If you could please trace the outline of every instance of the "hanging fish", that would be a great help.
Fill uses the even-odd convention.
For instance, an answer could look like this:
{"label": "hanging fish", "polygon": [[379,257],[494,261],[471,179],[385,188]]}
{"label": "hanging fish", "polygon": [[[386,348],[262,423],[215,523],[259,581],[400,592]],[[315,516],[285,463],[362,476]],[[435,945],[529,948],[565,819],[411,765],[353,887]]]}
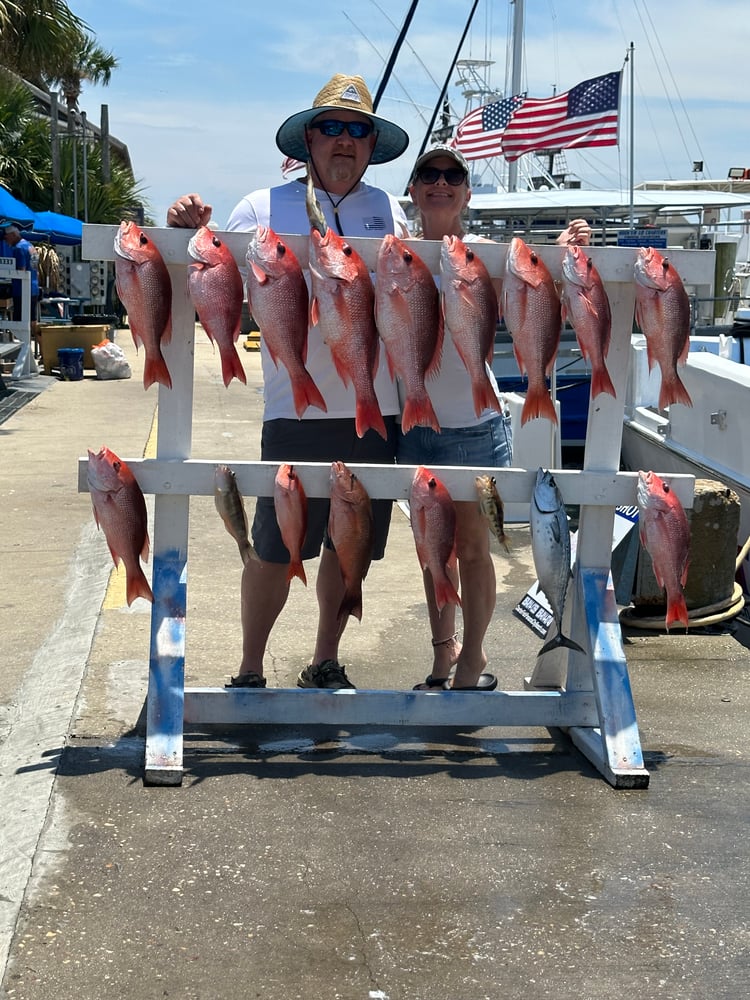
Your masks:
{"label": "hanging fish", "polygon": [[250,558],[259,559],[249,538],[247,519],[242,496],[237,485],[235,473],[226,465],[221,464],[216,467],[214,477],[214,496],[216,509],[223,521],[228,532],[236,540],[244,566]]}
{"label": "hanging fish", "polygon": [[506,552],[510,552],[510,540],[504,531],[504,506],[497,487],[495,477],[488,475],[481,475],[474,478],[479,500],[480,508],[489,525],[491,531]]}
{"label": "hanging fish", "polygon": [[530,507],[530,525],[532,553],[540,588],[550,604],[556,627],[556,634],[544,644],[539,655],[561,646],[583,652],[580,645],[562,633],[563,610],[571,574],[571,546],[569,526],[561,494],[552,474],[539,467]]}

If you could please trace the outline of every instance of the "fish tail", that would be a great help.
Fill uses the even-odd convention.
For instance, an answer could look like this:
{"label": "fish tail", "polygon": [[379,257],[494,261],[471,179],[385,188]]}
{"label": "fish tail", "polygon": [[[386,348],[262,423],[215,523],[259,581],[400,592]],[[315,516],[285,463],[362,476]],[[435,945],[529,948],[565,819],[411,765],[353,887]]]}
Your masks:
{"label": "fish tail", "polygon": [[243,540],[238,540],[238,545],[242,561],[244,566],[252,559],[260,562],[260,558],[251,542],[247,539]]}
{"label": "fish tail", "polygon": [[502,414],[502,406],[495,393],[489,380],[485,374],[485,377],[472,383],[472,393],[475,412],[478,417],[486,409],[491,409]]}
{"label": "fish tail", "polygon": [[222,374],[225,387],[229,385],[233,378],[237,378],[242,384],[247,384],[246,375],[236,348],[232,344],[222,352],[220,351],[221,356]]}
{"label": "fish tail", "polygon": [[414,398],[408,398],[405,403],[401,422],[402,432],[406,433],[415,426],[423,426],[432,428],[436,433],[440,433],[440,426],[431,401],[426,392]]}
{"label": "fish tail", "polygon": [[592,396],[595,397],[602,393],[607,393],[616,398],[616,392],[605,364],[600,367],[592,371]]}
{"label": "fish tail", "polygon": [[678,375],[675,371],[674,374],[666,376],[662,372],[662,380],[659,399],[659,407],[663,409],[672,403],[678,403],[692,407],[692,400],[686,388]]}
{"label": "fish tail", "polygon": [[685,629],[689,629],[689,619],[688,612],[684,596],[681,592],[668,595],[666,618],[666,627],[668,631],[672,625],[679,623],[683,625]]}
{"label": "fish tail", "polygon": [[132,605],[133,601],[139,597],[144,598],[154,604],[153,592],[140,566],[136,567],[138,568],[127,572],[126,598],[128,606]]}
{"label": "fish tail", "polygon": [[365,401],[357,399],[356,406],[356,411],[355,424],[357,436],[361,439],[369,429],[375,430],[383,439],[387,441],[388,437],[384,421],[376,397],[373,396],[371,400]]}
{"label": "fish tail", "polygon": [[461,600],[455,588],[447,576],[442,577],[444,578],[434,580],[434,588],[437,608],[440,612],[446,604],[451,603],[461,607]]}
{"label": "fish tail", "polygon": [[306,587],[307,585],[307,579],[302,560],[290,561],[286,579],[289,584],[294,577],[299,578]]}
{"label": "fish tail", "polygon": [[356,617],[360,622],[362,618],[363,609],[362,604],[362,595],[361,590],[346,592],[339,608],[338,616],[339,620],[347,617],[350,615]]}
{"label": "fish tail", "polygon": [[530,420],[539,417],[543,417],[551,421],[552,423],[557,424],[557,415],[553,404],[546,387],[539,387],[533,388],[530,386],[522,409],[521,422],[522,426]]}
{"label": "fish tail", "polygon": [[305,370],[304,374],[292,381],[294,408],[300,419],[309,406],[314,406],[327,413],[327,407],[323,396],[309,373]]}
{"label": "fish tail", "polygon": [[540,656],[554,649],[562,647],[568,648],[579,652],[584,653],[583,648],[577,643],[559,631],[549,640],[544,644],[537,655]]}
{"label": "fish tail", "polygon": [[153,383],[158,383],[170,389],[172,388],[172,383],[170,374],[163,356],[159,353],[156,357],[147,357],[144,366],[143,380],[144,388],[149,388]]}

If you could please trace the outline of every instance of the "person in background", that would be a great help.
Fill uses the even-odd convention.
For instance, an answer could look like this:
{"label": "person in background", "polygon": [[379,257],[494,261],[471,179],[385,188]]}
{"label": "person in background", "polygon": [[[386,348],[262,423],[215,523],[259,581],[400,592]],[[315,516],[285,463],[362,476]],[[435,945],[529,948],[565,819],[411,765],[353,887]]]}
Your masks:
{"label": "person in background", "polygon": [[[37,317],[39,296],[38,271],[34,264],[37,259],[35,250],[32,244],[23,237],[18,227],[14,225],[7,225],[5,231],[4,238],[6,243],[11,247],[16,263],[16,271],[30,271],[31,302],[30,307],[31,324],[35,324]],[[13,313],[12,320],[20,323],[22,308],[22,283],[20,279],[14,279],[12,283]]]}
{"label": "person in background", "polygon": [[[456,606],[448,602],[439,613],[430,572],[424,571],[424,586],[432,635],[433,660],[431,672],[414,690],[432,689],[490,691],[498,687],[495,675],[484,671],[488,661],[483,642],[496,605],[496,580],[487,522],[476,501],[455,501],[457,566],[452,581],[460,589],[463,623],[463,641],[459,641],[456,625]],[[439,375],[429,381],[428,391],[441,428],[439,433],[428,427],[417,426],[398,437],[397,460],[403,464],[427,466],[510,467],[512,459],[512,431],[509,411],[498,391],[496,381],[488,365],[488,373],[500,401],[502,413],[489,408],[476,417],[473,403],[470,378],[446,327]],[[469,168],[461,152],[446,145],[436,145],[416,159],[408,190],[417,209],[422,239],[441,241],[444,236],[455,235],[465,242],[491,242],[465,231],[464,212],[471,198]],[[556,242],[589,244],[590,228],[584,220],[574,220]]]}
{"label": "person in background", "polygon": [[[276,144],[286,158],[307,163],[328,225],[346,236],[407,235],[406,219],[395,197],[362,181],[367,165],[385,163],[402,155],[408,144],[408,135],[398,126],[374,114],[370,92],[361,77],[335,74],[319,92],[310,107],[287,118],[277,131]],[[355,430],[355,400],[353,388],[344,387],[317,327],[309,329],[307,367],[327,403],[327,414],[310,407],[299,420],[294,409],[290,379],[283,365],[276,368],[261,337],[261,354],[264,384],[264,411],[261,446],[261,460],[291,462],[394,463],[399,395],[385,364],[379,365],[374,385],[388,433],[387,442],[371,429],[359,440]],[[289,554],[281,539],[272,497],[258,497],[252,531],[253,543],[261,561],[249,560],[243,571],[241,594],[243,653],[239,673],[230,679],[230,686],[265,687],[264,656],[271,631],[287,601]],[[337,616],[344,589],[337,557],[327,536],[328,500],[310,499],[303,559],[321,554],[316,586],[319,614],[315,648],[309,665],[298,675],[298,686],[336,689],[354,687],[339,659],[339,646],[348,619]],[[278,233],[308,234],[310,229],[305,202],[306,182],[294,180],[278,186],[251,192],[233,209],[225,229],[245,232],[264,224]],[[209,223],[212,208],[196,193],[180,197],[167,211],[167,225],[193,228]],[[392,501],[372,501],[376,535],[373,559],[383,558],[390,522]]]}

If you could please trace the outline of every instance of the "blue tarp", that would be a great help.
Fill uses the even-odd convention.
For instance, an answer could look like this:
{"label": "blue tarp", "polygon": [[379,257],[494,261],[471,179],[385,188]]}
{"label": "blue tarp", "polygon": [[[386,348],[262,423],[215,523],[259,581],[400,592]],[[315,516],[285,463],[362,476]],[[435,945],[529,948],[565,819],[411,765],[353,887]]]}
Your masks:
{"label": "blue tarp", "polygon": [[33,226],[23,228],[23,236],[33,242],[47,242],[59,245],[77,245],[81,243],[83,223],[78,219],[63,214],[49,211],[34,212]]}
{"label": "blue tarp", "polygon": [[21,229],[33,223],[36,214],[22,202],[15,198],[6,188],[0,185],[0,226],[4,226],[12,224],[18,225]]}

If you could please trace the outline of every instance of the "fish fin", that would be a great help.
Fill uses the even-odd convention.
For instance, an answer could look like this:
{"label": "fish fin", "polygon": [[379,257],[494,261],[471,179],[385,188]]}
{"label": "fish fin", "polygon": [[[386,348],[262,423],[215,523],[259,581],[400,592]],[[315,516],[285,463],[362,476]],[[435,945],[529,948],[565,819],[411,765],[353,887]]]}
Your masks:
{"label": "fish fin", "polygon": [[250,266],[255,278],[260,285],[265,284],[269,280],[268,276],[257,263],[258,262],[253,261]]}
{"label": "fish fin", "polygon": [[170,389],[172,388],[172,383],[170,374],[163,356],[159,353],[157,357],[147,357],[144,366],[143,380],[144,388],[149,388],[153,383],[158,383]]}
{"label": "fish fin", "polygon": [[553,404],[546,387],[535,389],[529,388],[522,410],[521,421],[522,426],[530,420],[539,417],[543,417],[551,421],[552,423],[557,424],[557,415]]}
{"label": "fish fin", "polygon": [[374,395],[370,401],[363,401],[358,398],[356,402],[355,428],[358,437],[362,438],[369,429],[375,430],[384,440],[388,441],[388,436],[384,421],[376,398]]}
{"label": "fish fin", "polygon": [[303,369],[302,375],[292,383],[294,405],[297,415],[300,419],[309,406],[314,406],[327,413],[327,407],[323,396],[307,370]]}
{"label": "fish fin", "polygon": [[247,384],[246,375],[238,353],[234,345],[226,348],[223,352],[220,350],[222,369],[222,374],[225,387],[229,385],[233,378],[237,378],[242,384]]}
{"label": "fish fin", "polygon": [[472,394],[475,412],[478,417],[486,409],[491,409],[502,414],[502,405],[495,393],[489,380],[485,373],[484,378],[472,384]]}
{"label": "fish fin", "polygon": [[678,623],[684,625],[685,629],[689,629],[689,617],[684,595],[680,592],[668,596],[666,616],[665,624],[668,631],[672,625]]}
{"label": "fish fin", "polygon": [[361,590],[350,593],[346,593],[339,608],[338,619],[346,618],[350,615],[361,621],[363,611]]}
{"label": "fish fin", "polygon": [[308,585],[303,563],[300,561],[294,561],[289,564],[286,580],[290,584],[293,578],[299,578],[306,587]]}
{"label": "fish fin", "polygon": [[310,325],[314,326],[318,325],[320,314],[319,303],[317,297],[313,296],[310,301]]}
{"label": "fish fin", "polygon": [[445,576],[441,579],[437,580],[433,580],[436,603],[438,610],[441,611],[446,604],[451,603],[461,607],[461,600],[455,588],[447,576]]}
{"label": "fish fin", "polygon": [[166,344],[171,341],[172,331],[172,324],[171,311],[170,313],[160,338],[160,342]]}
{"label": "fish fin", "polygon": [[150,553],[150,539],[147,531],[144,536],[144,540],[140,555],[144,561],[148,561]]}
{"label": "fish fin", "polygon": [[558,632],[542,646],[537,655],[539,657],[548,652],[554,649],[563,647],[571,649],[579,652],[584,653],[583,648],[573,640],[565,636],[562,632]]}
{"label": "fish fin", "polygon": [[602,364],[601,368],[592,371],[592,396],[595,397],[602,393],[607,393],[616,398],[616,393],[608,371],[605,365]]}
{"label": "fish fin", "polygon": [[415,426],[423,426],[432,428],[436,433],[440,433],[440,426],[429,396],[426,391],[418,396],[406,399],[401,420],[402,433],[406,433]]}
{"label": "fish fin", "polygon": [[441,367],[443,351],[445,327],[442,312],[439,312],[438,326],[436,336],[435,349],[432,357],[425,370],[425,378],[435,377],[439,372]]}
{"label": "fish fin", "polygon": [[659,406],[662,410],[672,403],[679,403],[692,408],[692,399],[676,371],[672,377],[665,378],[663,372],[659,398]]}
{"label": "fish fin", "polygon": [[128,606],[132,605],[133,601],[141,596],[153,604],[154,598],[151,588],[140,566],[136,570],[127,574],[126,599]]}

